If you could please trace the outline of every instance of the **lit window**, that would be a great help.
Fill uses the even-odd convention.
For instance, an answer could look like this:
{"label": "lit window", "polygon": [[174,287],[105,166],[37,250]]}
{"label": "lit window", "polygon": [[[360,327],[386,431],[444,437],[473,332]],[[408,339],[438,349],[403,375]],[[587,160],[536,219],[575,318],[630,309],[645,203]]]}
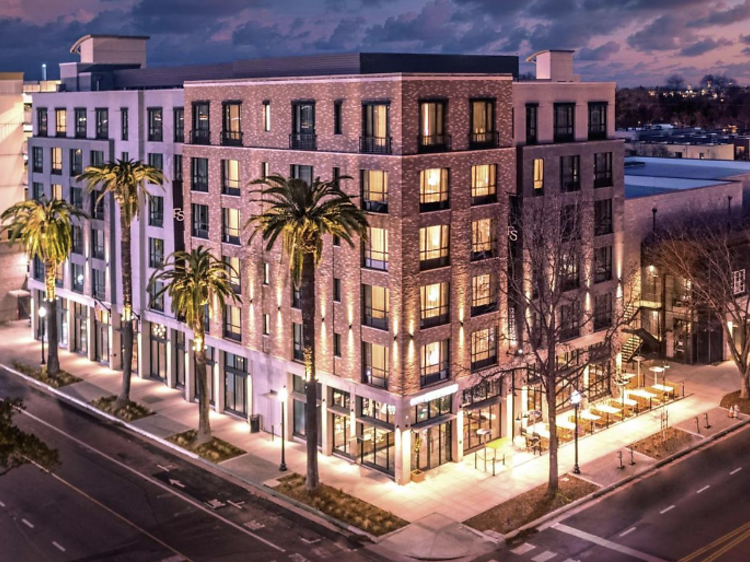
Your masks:
{"label": "lit window", "polygon": [[533,160],[533,190],[534,195],[543,195],[544,189],[544,160],[540,158]]}
{"label": "lit window", "polygon": [[484,165],[472,166],[472,204],[475,205],[487,203],[492,203],[497,201],[496,171],[497,167],[493,164],[486,164]]}
{"label": "lit window", "polygon": [[445,168],[432,168],[420,171],[420,211],[423,212],[445,209],[449,208],[449,189],[448,170]]}

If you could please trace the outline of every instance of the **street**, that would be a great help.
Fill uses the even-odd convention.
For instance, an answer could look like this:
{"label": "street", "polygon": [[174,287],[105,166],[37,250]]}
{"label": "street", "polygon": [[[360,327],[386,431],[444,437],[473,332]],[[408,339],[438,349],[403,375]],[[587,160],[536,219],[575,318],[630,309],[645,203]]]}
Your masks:
{"label": "street", "polygon": [[634,562],[639,560],[647,562],[747,562],[750,558],[750,505],[746,498],[750,493],[750,429],[744,429],[682,461],[665,467],[652,476],[627,487],[559,521],[554,525],[505,547],[495,553],[478,559],[484,562],[494,560],[502,562],[544,562],[551,561]]}
{"label": "street", "polygon": [[27,386],[23,380],[0,371],[0,396],[21,397],[27,406],[26,414],[14,418],[21,428],[34,433],[59,451],[62,465],[52,476],[32,466],[21,467],[0,478],[0,562],[19,562],[93,560],[145,562],[214,561],[313,561],[329,559],[360,561],[376,559],[372,554],[362,551],[359,544],[183,460],[119,428],[93,418]]}

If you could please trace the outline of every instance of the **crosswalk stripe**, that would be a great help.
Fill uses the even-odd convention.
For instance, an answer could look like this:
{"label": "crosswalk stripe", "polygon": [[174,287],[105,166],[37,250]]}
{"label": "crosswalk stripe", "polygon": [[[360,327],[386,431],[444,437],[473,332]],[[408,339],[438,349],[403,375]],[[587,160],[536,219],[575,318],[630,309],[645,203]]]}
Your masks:
{"label": "crosswalk stripe", "polygon": [[514,554],[519,555],[523,555],[527,553],[536,548],[535,546],[528,543],[525,543],[520,546],[510,551]]}
{"label": "crosswalk stripe", "polygon": [[532,559],[533,562],[546,562],[557,556],[557,553],[555,553],[550,551],[546,551],[541,554],[540,554],[533,558]]}

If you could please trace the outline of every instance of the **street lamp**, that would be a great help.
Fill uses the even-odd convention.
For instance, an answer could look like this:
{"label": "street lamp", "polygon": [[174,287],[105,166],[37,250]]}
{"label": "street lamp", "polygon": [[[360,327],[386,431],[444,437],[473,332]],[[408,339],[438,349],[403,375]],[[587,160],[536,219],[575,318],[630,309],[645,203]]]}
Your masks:
{"label": "street lamp", "polygon": [[581,473],[578,462],[578,412],[581,401],[583,397],[575,388],[571,393],[570,400],[574,406],[575,416],[574,450],[575,459],[574,464],[573,473],[577,475]]}
{"label": "street lamp", "polygon": [[281,404],[281,460],[278,471],[283,472],[287,471],[287,466],[285,460],[285,407],[288,397],[288,392],[286,386],[285,386],[278,392],[277,397]]}
{"label": "street lamp", "polygon": [[45,319],[47,312],[46,308],[46,304],[40,303],[40,306],[38,310],[38,315],[40,319],[41,325],[40,337],[41,341],[41,365],[44,366],[46,362],[45,359],[45,349],[44,345],[45,331]]}

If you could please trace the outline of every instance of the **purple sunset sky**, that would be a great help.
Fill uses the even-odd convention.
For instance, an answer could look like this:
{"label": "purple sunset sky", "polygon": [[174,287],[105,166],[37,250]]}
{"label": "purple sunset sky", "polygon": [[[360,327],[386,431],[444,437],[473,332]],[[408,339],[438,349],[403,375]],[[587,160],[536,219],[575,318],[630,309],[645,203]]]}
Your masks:
{"label": "purple sunset sky", "polygon": [[750,0],[1,0],[0,5],[0,71],[26,71],[28,79],[40,78],[40,64],[46,61],[51,76],[56,76],[58,62],[74,60],[68,48],[80,36],[89,33],[150,34],[149,65],[154,66],[225,61],[234,59],[327,52],[382,51],[513,54],[524,57],[541,48],[578,49],[576,69],[586,79],[615,80],[623,86],[660,84],[669,74],[678,73],[694,84],[706,73],[726,73],[750,85]]}

